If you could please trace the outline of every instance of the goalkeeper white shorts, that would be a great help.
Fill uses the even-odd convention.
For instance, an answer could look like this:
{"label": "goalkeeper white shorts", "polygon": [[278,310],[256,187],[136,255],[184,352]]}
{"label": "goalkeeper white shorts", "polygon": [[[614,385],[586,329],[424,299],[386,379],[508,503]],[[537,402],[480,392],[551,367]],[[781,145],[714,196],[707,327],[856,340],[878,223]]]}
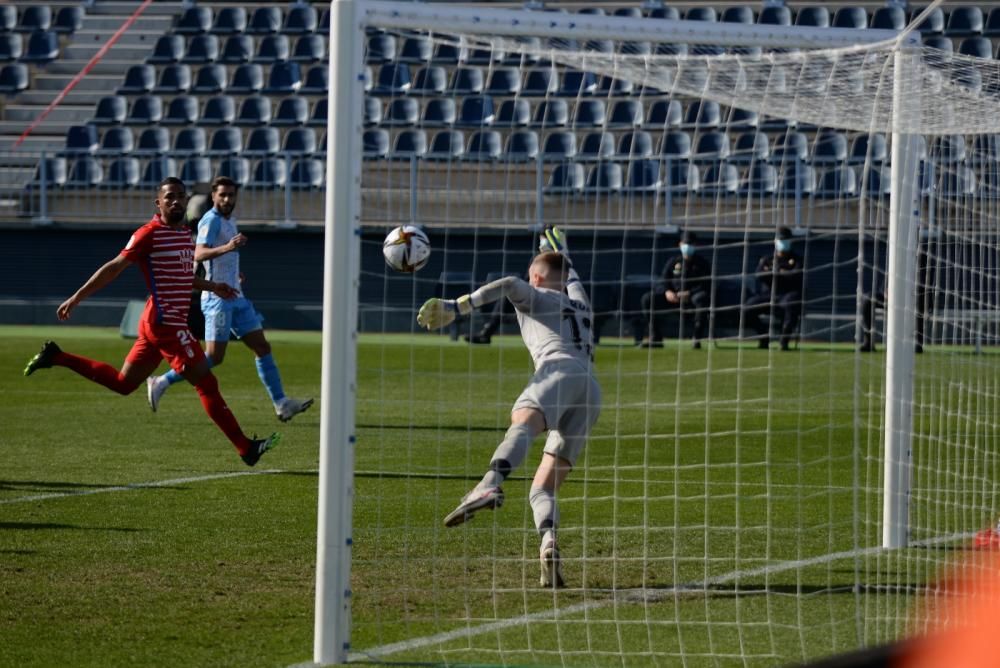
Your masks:
{"label": "goalkeeper white shorts", "polygon": [[512,411],[524,408],[536,409],[543,413],[549,431],[544,451],[566,460],[573,466],[585,446],[591,428],[598,418],[601,410],[601,388],[590,372],[578,362],[567,360],[547,362],[537,371],[514,404]]}

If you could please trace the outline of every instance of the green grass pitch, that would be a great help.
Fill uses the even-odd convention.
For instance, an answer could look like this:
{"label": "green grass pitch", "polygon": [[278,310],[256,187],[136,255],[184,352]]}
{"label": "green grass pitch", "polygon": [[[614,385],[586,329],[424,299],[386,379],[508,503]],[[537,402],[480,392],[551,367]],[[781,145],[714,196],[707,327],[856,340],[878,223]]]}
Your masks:
{"label": "green grass pitch", "polygon": [[[774,666],[883,641],[905,631],[915,593],[952,554],[955,543],[932,543],[893,553],[878,552],[881,355],[858,358],[846,348],[817,347],[786,354],[729,345],[696,352],[676,347],[654,352],[603,344],[596,355],[606,405],[592,442],[560,497],[568,590],[556,593],[537,589],[537,545],[526,500],[528,479],[541,447],[536,442],[526,468],[506,484],[507,505],[457,529],[444,529],[441,519],[480,475],[505,427],[509,408],[531,371],[525,350],[513,336],[482,348],[424,336],[363,336],[358,350],[357,473],[354,518],[352,657],[393,662],[594,666]],[[45,338],[54,338],[67,350],[120,365],[129,344],[109,329],[6,327],[0,338],[0,666],[288,666],[312,658],[319,405],[286,425],[276,421],[246,348],[233,344],[218,374],[223,394],[247,432],[283,432],[281,445],[252,470],[244,466],[185,384],[172,387],[156,415],[148,411],[144,389],[122,398],[59,368],[22,378],[23,365]],[[924,473],[915,479],[914,518],[930,527],[936,498],[959,509],[924,537],[976,529],[993,490],[995,461],[961,454],[972,467],[965,482]],[[289,395],[319,397],[319,335],[272,331],[270,338]],[[941,476],[957,470],[940,459]],[[994,366],[991,355],[974,364]]]}

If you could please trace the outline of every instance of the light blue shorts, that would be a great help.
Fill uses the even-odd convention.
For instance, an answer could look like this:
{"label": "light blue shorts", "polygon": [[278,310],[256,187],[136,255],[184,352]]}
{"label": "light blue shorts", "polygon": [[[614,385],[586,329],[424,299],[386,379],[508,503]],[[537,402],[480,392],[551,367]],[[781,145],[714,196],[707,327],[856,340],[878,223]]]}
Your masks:
{"label": "light blue shorts", "polygon": [[223,300],[213,295],[211,298],[203,298],[201,305],[205,320],[205,341],[226,342],[230,340],[230,333],[240,338],[251,332],[262,329],[263,318],[256,310],[250,300],[240,297],[233,300]]}

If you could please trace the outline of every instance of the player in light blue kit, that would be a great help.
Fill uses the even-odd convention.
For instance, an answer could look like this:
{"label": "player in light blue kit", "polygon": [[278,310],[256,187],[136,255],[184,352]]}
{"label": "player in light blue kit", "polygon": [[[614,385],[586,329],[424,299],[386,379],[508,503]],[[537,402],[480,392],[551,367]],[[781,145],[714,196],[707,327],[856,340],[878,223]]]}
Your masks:
{"label": "player in light blue kit", "polygon": [[[285,395],[277,366],[271,354],[271,347],[264,335],[261,317],[249,300],[243,295],[231,300],[223,300],[208,292],[202,292],[201,305],[205,318],[206,352],[210,366],[222,365],[231,331],[255,353],[257,372],[274,406],[276,414],[281,421],[287,421],[313,404],[313,399],[298,400]],[[248,239],[238,231],[233,213],[237,199],[237,184],[228,177],[220,176],[213,180],[211,186],[212,208],[199,221],[195,250],[195,261],[204,263],[210,280],[226,282],[230,285],[239,286],[242,282],[238,249],[246,245]],[[172,370],[161,376],[152,376],[147,379],[148,398],[151,409],[155,412],[163,395],[169,386],[184,379]]]}
{"label": "player in light blue kit", "polygon": [[535,364],[535,373],[512,407],[510,427],[495,451],[485,476],[444,520],[445,526],[456,526],[471,519],[478,510],[499,508],[505,499],[500,484],[523,462],[534,439],[544,431],[548,431],[542,458],[532,481],[529,498],[537,531],[540,536],[541,586],[564,587],[557,542],[558,510],[555,494],[573,467],[601,410],[601,390],[593,374],[591,321],[592,315],[588,297],[567,256],[564,235],[556,228],[546,229],[538,254],[529,266],[527,282],[517,277],[503,277],[455,300],[429,299],[419,310],[417,322],[428,329],[439,329],[451,323],[458,314],[468,314],[474,308],[506,298],[514,305],[523,340]]}

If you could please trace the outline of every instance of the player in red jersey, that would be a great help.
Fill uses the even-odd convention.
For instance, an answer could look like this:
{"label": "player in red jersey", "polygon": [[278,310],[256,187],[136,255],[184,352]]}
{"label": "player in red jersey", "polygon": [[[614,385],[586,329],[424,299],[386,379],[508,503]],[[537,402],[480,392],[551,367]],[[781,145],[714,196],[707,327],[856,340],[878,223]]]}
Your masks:
{"label": "player in red jersey", "polygon": [[137,264],[143,272],[150,294],[140,322],[138,336],[120,371],[107,364],[64,352],[52,341],[46,342],[41,351],[30,360],[23,373],[26,377],[38,369],[63,366],[122,395],[129,395],[151,375],[163,359],[194,386],[207,413],[234,445],[245,463],[253,467],[262,455],[277,444],[279,437],[276,433],[265,439],[251,439],[245,435],[220,393],[216,379],[210,370],[199,342],[188,329],[187,319],[192,289],[207,290],[225,299],[232,299],[239,293],[233,287],[196,277],[193,272],[194,245],[184,219],[187,201],[186,190],[182,180],[170,176],[160,183],[155,204],[158,212],[151,221],[136,231],[120,254],[102,266],[68,299],[57,308],[57,317],[66,321],[75,307],[85,299],[113,281],[131,264]]}

